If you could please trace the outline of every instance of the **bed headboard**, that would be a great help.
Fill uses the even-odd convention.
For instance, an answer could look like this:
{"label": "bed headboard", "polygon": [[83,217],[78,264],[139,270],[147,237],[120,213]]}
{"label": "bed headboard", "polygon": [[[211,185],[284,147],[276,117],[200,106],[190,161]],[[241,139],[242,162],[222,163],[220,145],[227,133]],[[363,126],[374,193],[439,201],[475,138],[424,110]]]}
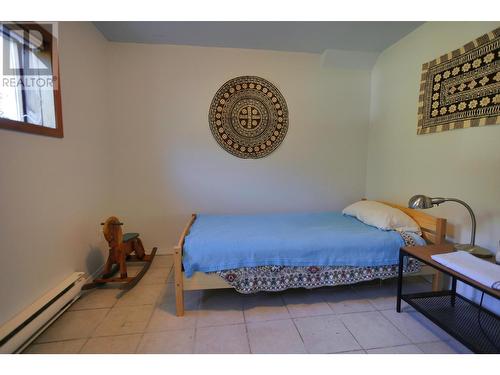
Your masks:
{"label": "bed headboard", "polygon": [[435,217],[426,213],[422,211],[409,208],[388,202],[380,201],[380,202],[401,210],[409,216],[418,223],[422,230],[422,236],[428,243],[435,244],[440,244],[445,242],[446,232],[446,218],[441,218]]}

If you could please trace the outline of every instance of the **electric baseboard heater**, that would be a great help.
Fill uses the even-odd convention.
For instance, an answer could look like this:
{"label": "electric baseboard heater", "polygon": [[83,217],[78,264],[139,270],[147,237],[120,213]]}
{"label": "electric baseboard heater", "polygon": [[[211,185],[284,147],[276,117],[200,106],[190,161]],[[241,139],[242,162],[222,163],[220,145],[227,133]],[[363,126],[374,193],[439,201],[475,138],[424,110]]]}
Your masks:
{"label": "electric baseboard heater", "polygon": [[74,302],[79,298],[82,286],[86,283],[87,279],[86,274],[82,272],[75,272],[54,288],[45,294],[40,298],[9,321],[0,327],[0,353],[17,353],[21,352],[33,341]]}

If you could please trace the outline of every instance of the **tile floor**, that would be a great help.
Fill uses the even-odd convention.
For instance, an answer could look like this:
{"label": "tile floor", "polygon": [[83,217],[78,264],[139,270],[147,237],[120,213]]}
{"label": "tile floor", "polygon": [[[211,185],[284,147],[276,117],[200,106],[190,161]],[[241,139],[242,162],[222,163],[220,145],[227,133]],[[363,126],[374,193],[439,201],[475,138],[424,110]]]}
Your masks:
{"label": "tile floor", "polygon": [[[396,285],[394,280],[312,290],[290,290],[279,293],[261,293],[253,295],[242,295],[231,289],[185,292],[186,313],[184,317],[175,317],[175,308],[172,261],[171,256],[157,256],[148,272],[135,288],[126,293],[117,289],[95,289],[87,292],[31,345],[26,349],[24,353],[369,353],[470,353],[467,349],[407,305],[401,314],[395,313],[395,297]],[[431,288],[427,282],[419,278],[409,278],[405,287],[416,290]]]}

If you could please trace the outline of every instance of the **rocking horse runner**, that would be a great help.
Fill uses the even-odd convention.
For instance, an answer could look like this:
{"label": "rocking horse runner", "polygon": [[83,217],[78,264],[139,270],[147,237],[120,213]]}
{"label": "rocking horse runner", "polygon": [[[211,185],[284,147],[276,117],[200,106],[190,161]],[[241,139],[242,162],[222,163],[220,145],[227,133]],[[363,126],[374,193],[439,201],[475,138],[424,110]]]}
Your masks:
{"label": "rocking horse runner", "polygon": [[[146,254],[138,233],[122,233],[122,228],[123,223],[115,216],[110,216],[103,224],[103,234],[109,246],[109,254],[103,272],[102,277],[96,279],[91,283],[85,285],[84,289],[89,289],[95,286],[111,282],[116,282],[123,283],[123,288],[131,288],[141,279],[148,269],[156,253],[157,247],[153,248],[151,254]],[[127,270],[127,262],[143,262],[144,265],[141,271],[134,277],[128,277]],[[118,271],[114,265],[117,265],[120,272],[120,277],[112,277]],[[135,256],[131,255],[135,252]]]}

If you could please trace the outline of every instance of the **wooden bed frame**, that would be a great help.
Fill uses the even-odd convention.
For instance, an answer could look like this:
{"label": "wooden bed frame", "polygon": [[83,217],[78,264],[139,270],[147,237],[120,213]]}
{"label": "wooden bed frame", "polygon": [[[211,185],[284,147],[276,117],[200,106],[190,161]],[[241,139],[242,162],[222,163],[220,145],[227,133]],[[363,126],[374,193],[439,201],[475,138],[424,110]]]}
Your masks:
{"label": "wooden bed frame", "polygon": [[[192,225],[196,219],[196,214],[192,214],[191,218],[182,233],[178,243],[174,248],[174,264],[175,282],[176,304],[176,312],[177,316],[184,316],[184,291],[194,290],[233,288],[216,274],[208,274],[201,272],[195,272],[191,278],[186,278],[182,269],[182,263],[183,249],[185,238],[188,234]],[[445,242],[446,228],[446,219],[432,216],[423,212],[386,202],[380,202],[399,209],[415,220],[421,228],[422,232],[422,236],[429,244],[440,244]],[[431,276],[433,290],[439,290],[441,287],[441,274],[427,266],[423,266],[420,272],[407,275],[408,276]]]}

